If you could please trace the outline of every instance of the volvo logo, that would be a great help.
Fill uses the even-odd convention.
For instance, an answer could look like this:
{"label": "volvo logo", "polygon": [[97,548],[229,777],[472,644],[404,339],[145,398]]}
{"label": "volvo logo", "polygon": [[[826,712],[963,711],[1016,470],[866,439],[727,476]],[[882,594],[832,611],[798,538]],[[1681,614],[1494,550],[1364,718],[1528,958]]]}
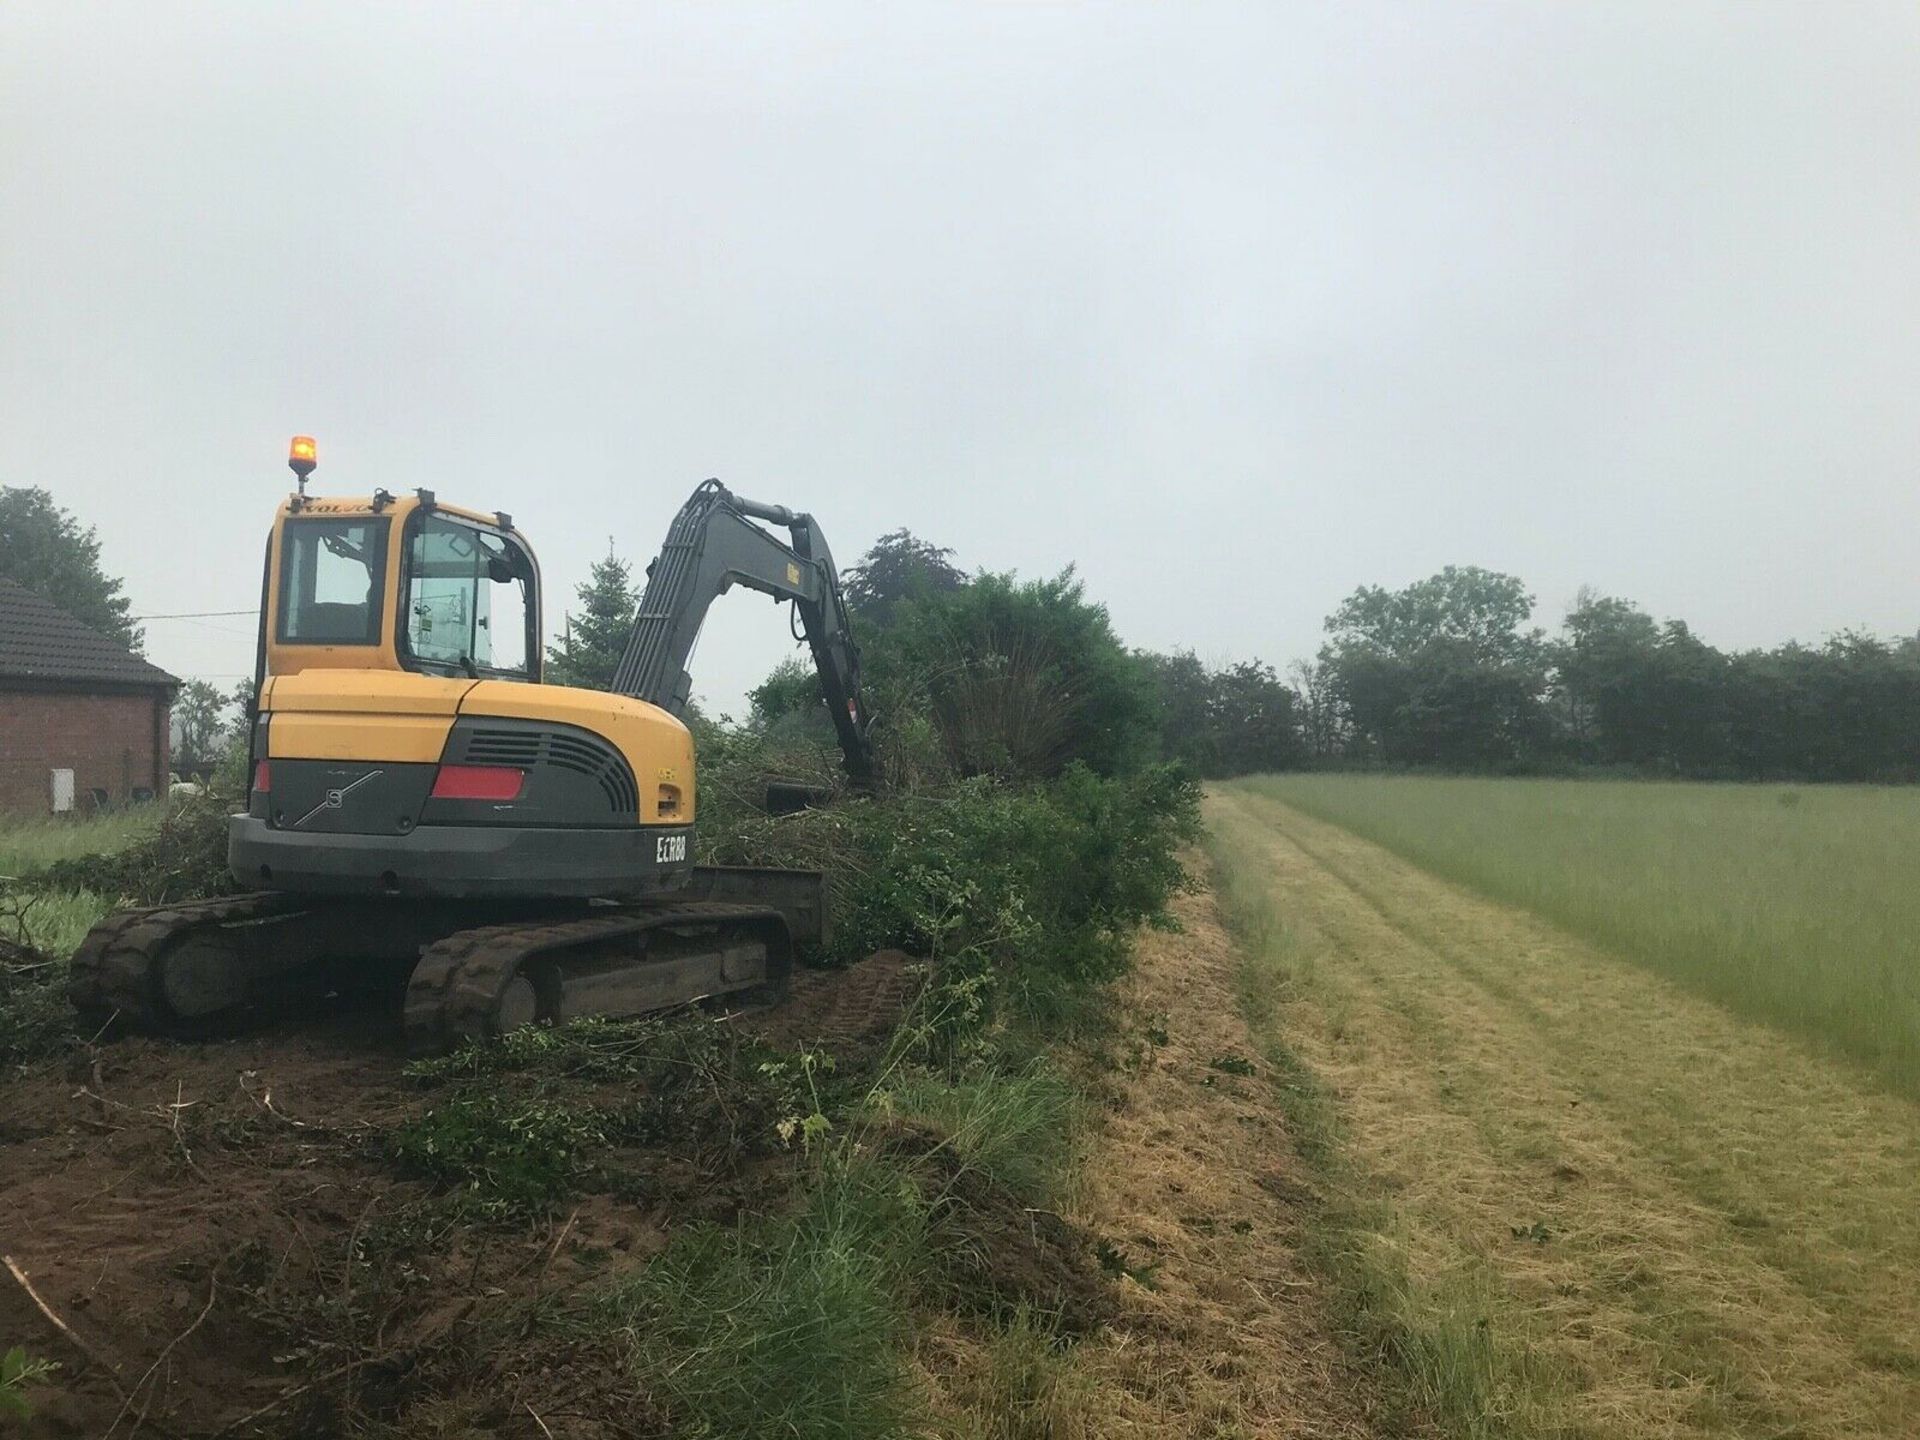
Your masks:
{"label": "volvo logo", "polygon": [[375,769],[343,786],[326,790],[320,802],[294,823],[296,828],[303,826],[323,811],[343,809],[346,795],[385,772]]}

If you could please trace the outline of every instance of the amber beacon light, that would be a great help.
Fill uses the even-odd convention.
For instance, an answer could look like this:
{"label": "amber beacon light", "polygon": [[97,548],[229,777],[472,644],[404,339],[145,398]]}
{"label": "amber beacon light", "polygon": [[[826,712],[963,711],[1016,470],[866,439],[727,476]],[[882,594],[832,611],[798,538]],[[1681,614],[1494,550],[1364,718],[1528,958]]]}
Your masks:
{"label": "amber beacon light", "polygon": [[303,482],[317,466],[317,448],[315,440],[309,436],[296,436],[291,439],[288,465]]}

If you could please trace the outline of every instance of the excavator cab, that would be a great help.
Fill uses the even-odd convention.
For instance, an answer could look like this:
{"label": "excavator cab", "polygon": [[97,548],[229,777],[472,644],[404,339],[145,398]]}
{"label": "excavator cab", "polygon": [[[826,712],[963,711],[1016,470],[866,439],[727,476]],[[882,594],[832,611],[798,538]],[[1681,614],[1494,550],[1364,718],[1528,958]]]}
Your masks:
{"label": "excavator cab", "polygon": [[229,860],[236,878],[247,887],[308,893],[459,898],[635,897],[683,886],[690,872],[694,790],[692,741],[684,722],[634,697],[541,684],[540,575],[535,553],[508,516],[443,505],[431,491],[360,498],[307,496],[303,486],[279,507],[267,549],[258,650],[260,678],[248,811],[231,822]]}
{"label": "excavator cab", "polygon": [[397,500],[381,491],[368,500],[289,498],[276,518],[264,576],[266,672],[278,676],[309,668],[406,670],[432,675],[539,682],[540,578],[534,553],[504,514],[487,515],[438,504],[430,491]]}

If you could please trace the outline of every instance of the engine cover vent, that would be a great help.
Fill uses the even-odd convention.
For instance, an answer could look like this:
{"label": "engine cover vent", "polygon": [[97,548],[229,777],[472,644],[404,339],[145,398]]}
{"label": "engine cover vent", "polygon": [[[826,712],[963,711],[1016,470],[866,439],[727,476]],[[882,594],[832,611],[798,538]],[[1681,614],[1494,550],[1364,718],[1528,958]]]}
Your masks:
{"label": "engine cover vent", "polygon": [[[610,818],[638,820],[639,792],[633,772],[620,751],[604,738],[584,729],[532,721],[461,719],[449,737],[445,758],[448,763],[482,766],[512,766],[529,772],[525,803],[514,808],[528,812],[544,810],[549,793],[556,802],[562,794],[579,795],[582,781],[589,782],[605,805],[596,815],[578,817],[581,821],[604,823]],[[567,784],[563,777],[579,777]],[[520,818],[534,819],[531,812]]]}

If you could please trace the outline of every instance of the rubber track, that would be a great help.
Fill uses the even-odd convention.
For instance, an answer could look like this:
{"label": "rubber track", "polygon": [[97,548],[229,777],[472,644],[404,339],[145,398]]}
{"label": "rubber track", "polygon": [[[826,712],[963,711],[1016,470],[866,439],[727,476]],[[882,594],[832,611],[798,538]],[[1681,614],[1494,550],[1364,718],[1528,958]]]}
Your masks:
{"label": "rubber track", "polygon": [[182,1027],[161,996],[156,965],[161,955],[184,934],[204,926],[216,927],[300,909],[297,897],[280,894],[248,894],[116,912],[92,928],[69,962],[68,999],[90,1025],[164,1035],[179,1032]]}
{"label": "rubber track", "polygon": [[404,1026],[408,1049],[416,1053],[439,1053],[465,1040],[497,1034],[496,1007],[512,975],[530,958],[674,925],[709,924],[730,919],[779,920],[778,913],[758,907],[706,903],[636,911],[549,924],[512,924],[473,928],[424,947],[409,979],[404,1006]]}

